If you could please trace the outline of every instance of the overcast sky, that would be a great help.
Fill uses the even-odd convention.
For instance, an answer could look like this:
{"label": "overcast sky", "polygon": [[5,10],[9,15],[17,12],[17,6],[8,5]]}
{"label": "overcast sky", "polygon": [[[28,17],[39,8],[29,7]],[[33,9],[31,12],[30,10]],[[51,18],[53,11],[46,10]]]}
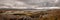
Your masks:
{"label": "overcast sky", "polygon": [[56,5],[59,6],[60,4],[59,5],[58,0],[0,0],[0,8],[22,8],[26,9],[27,8],[31,8],[42,7],[56,7]]}

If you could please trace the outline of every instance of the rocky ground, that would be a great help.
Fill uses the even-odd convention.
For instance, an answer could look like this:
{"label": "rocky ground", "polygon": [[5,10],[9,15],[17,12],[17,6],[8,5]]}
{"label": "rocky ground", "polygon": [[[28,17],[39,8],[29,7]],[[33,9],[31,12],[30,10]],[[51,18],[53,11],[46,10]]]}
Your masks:
{"label": "rocky ground", "polygon": [[4,11],[0,10],[0,20],[60,20],[60,9],[56,9],[58,10],[53,10],[41,11],[18,11],[14,10],[16,11],[12,10],[8,10],[10,11],[4,10],[6,11],[2,10]]}

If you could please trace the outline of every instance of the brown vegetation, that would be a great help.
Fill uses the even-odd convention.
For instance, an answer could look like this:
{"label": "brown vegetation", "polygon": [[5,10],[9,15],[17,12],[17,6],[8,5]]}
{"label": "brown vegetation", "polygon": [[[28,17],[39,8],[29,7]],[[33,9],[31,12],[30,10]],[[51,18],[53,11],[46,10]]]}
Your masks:
{"label": "brown vegetation", "polygon": [[14,10],[16,11],[12,10],[7,10],[9,11],[5,10],[0,10],[0,14],[1,12],[0,16],[0,20],[60,20],[60,9],[56,9],[58,10],[53,10],[41,11],[35,11],[37,12],[29,11],[18,11]]}

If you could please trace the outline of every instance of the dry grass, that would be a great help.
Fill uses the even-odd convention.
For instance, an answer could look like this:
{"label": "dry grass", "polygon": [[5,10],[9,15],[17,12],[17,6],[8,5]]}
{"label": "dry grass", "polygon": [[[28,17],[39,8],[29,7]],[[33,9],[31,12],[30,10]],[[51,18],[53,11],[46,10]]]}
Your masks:
{"label": "dry grass", "polygon": [[[57,10],[37,11],[35,13],[34,11],[17,11],[17,13],[16,13],[16,10],[14,11],[12,10],[7,11],[6,10],[4,11],[4,10],[0,10],[0,12],[1,14],[0,14],[0,20],[3,20],[3,18],[5,18],[9,20],[9,19],[13,18],[14,19],[15,18],[16,20],[21,19],[22,17],[26,17],[26,20],[28,18],[29,20],[60,20],[60,9]],[[2,13],[9,12],[9,13],[14,13],[14,14],[8,14],[6,13],[6,14],[2,14]],[[9,12],[9,11],[12,11],[12,12]],[[9,15],[7,16],[7,15]],[[13,18],[13,17],[15,17]],[[15,12],[15,13],[14,13]],[[20,12],[20,13],[19,12]],[[22,13],[21,13],[22,12]],[[9,17],[8,17],[9,16]],[[20,17],[20,18],[19,18]],[[9,18],[9,19],[8,18]]]}

